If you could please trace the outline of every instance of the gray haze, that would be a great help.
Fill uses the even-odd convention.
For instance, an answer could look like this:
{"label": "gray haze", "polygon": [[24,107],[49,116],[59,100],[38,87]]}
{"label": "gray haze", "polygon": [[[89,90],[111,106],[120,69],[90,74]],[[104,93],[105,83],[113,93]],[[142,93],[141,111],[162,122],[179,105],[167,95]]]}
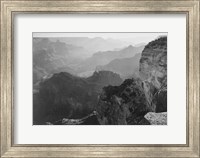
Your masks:
{"label": "gray haze", "polygon": [[138,69],[140,56],[146,44],[160,36],[166,36],[168,33],[33,33],[33,62],[34,74],[33,72],[34,82],[36,82],[52,74],[62,72],[67,72],[74,75],[82,77],[87,77],[92,75],[96,71],[102,70],[111,71],[119,74],[122,78],[126,78],[127,76],[131,76],[138,73]]}
{"label": "gray haze", "polygon": [[[87,37],[91,38],[100,37],[106,39],[110,38],[115,39],[131,39],[133,40],[137,43],[146,42],[144,41],[148,42],[149,38],[151,40],[159,36],[167,35],[168,34],[163,32],[161,33],[156,33],[158,32],[152,33],[139,33],[135,32],[119,33],[105,33],[107,32],[101,33],[83,33],[85,32],[77,33],[51,33],[35,32],[34,34],[33,32],[33,37]],[[136,39],[139,38],[138,40]]]}

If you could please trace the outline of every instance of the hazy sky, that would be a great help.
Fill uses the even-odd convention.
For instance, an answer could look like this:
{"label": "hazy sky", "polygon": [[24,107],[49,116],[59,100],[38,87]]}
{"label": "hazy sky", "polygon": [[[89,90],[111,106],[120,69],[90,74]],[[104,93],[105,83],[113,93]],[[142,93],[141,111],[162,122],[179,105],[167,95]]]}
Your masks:
{"label": "hazy sky", "polygon": [[130,32],[124,33],[125,32],[121,33],[87,33],[79,33],[75,32],[77,33],[33,33],[33,37],[87,37],[91,38],[100,37],[105,39],[109,39],[109,38],[121,40],[126,41],[133,42],[134,44],[143,43],[147,43],[152,40],[153,40],[159,36],[167,35],[168,34],[164,32],[162,33],[143,33],[128,33]]}

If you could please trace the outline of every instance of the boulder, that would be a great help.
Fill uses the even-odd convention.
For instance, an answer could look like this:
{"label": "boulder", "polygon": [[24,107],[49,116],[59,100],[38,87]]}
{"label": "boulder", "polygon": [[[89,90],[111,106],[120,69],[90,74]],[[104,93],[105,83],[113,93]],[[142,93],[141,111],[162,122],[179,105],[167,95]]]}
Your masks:
{"label": "boulder", "polygon": [[167,112],[160,113],[150,112],[148,113],[144,116],[146,120],[147,119],[149,121],[151,125],[167,125]]}

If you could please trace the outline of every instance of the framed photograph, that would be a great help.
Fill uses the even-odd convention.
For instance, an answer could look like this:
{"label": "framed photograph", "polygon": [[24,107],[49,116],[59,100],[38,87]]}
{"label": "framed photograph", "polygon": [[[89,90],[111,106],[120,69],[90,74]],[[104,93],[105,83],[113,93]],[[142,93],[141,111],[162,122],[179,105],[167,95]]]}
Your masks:
{"label": "framed photograph", "polygon": [[37,1],[33,0],[16,1],[10,0],[1,0],[1,67],[0,72],[1,88],[1,114],[0,131],[1,157],[76,157],[200,157],[199,116],[199,42],[199,17],[200,11],[199,0],[174,1],[157,1],[153,0],[141,1],[136,0],[120,1],[98,1],[88,0],[84,1],[46,0]]}

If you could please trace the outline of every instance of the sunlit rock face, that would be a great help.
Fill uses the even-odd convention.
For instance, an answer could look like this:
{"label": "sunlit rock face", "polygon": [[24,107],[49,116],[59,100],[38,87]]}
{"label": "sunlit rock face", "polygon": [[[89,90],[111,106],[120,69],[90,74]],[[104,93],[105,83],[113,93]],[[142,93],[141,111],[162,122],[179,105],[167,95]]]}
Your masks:
{"label": "sunlit rock face", "polygon": [[152,107],[152,111],[159,112],[163,112],[167,111],[167,37],[161,37],[151,42],[147,45],[145,47],[142,53],[142,55],[140,61],[140,67],[139,72],[140,70],[140,75],[143,81],[142,85],[145,92],[145,95],[147,99],[148,104]]}
{"label": "sunlit rock face", "polygon": [[144,116],[148,121],[149,121],[151,125],[167,125],[167,113],[166,112],[160,113],[150,112],[148,113]]}
{"label": "sunlit rock face", "polygon": [[142,50],[142,55],[140,61],[140,74],[143,79],[147,79],[153,83],[153,84],[156,88],[160,88],[160,87],[162,83],[162,79],[167,76],[167,37],[161,37],[156,40],[153,41],[146,45],[143,51]]}

